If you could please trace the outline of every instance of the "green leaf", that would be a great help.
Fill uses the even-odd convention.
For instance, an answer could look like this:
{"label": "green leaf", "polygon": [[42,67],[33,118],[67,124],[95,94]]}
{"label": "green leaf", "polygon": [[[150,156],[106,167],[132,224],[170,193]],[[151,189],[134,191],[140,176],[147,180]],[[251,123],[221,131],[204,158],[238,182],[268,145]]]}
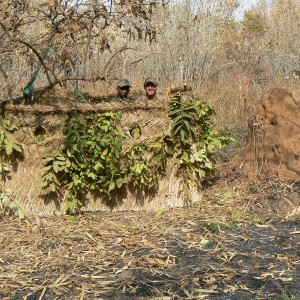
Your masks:
{"label": "green leaf", "polygon": [[65,160],[61,161],[63,160],[58,160],[55,162],[59,167],[64,166],[66,165],[66,161]]}
{"label": "green leaf", "polygon": [[7,155],[10,155],[11,154],[13,150],[13,146],[12,142],[8,141],[9,140],[4,140],[5,146],[5,151]]}
{"label": "green leaf", "polygon": [[54,160],[54,157],[45,157],[44,160],[45,162],[49,162]]}
{"label": "green leaf", "polygon": [[73,155],[69,149],[67,149],[67,155],[68,157],[72,157]]}
{"label": "green leaf", "polygon": [[199,172],[200,179],[201,178],[205,178],[206,176],[206,172],[204,170],[200,169]]}
{"label": "green leaf", "polygon": [[2,171],[7,172],[11,171],[10,170],[10,166],[7,164],[3,164],[1,165]]}
{"label": "green leaf", "polygon": [[41,188],[44,188],[48,186],[48,182],[47,181],[43,181],[41,185]]}
{"label": "green leaf", "polygon": [[102,152],[102,156],[106,156],[108,152],[109,149],[107,148]]}
{"label": "green leaf", "polygon": [[194,117],[191,115],[187,113],[183,112],[182,115],[184,117],[192,121],[194,120]]}
{"label": "green leaf", "polygon": [[182,128],[181,124],[178,125],[173,127],[172,126],[172,130],[173,136],[175,136],[176,137],[178,133]]}
{"label": "green leaf", "polygon": [[136,127],[131,130],[131,135],[132,135],[134,139],[136,139],[140,138],[141,134],[141,131],[139,127]]}
{"label": "green leaf", "polygon": [[90,173],[89,172],[87,176],[95,180],[97,177],[97,175],[95,173],[91,172]]}
{"label": "green leaf", "polygon": [[74,216],[68,216],[65,218],[69,221],[74,222],[80,222],[80,219]]}
{"label": "green leaf", "polygon": [[231,191],[226,191],[228,192],[225,192],[223,196],[225,199],[230,198],[233,194],[235,192]]}
{"label": "green leaf", "polygon": [[116,180],[116,184],[117,188],[120,188],[125,182],[126,184],[126,179],[124,178],[120,178]]}
{"label": "green leaf", "polygon": [[51,191],[55,192],[56,190],[56,185],[54,183],[50,183],[49,187],[50,186]]}
{"label": "green leaf", "polygon": [[200,242],[201,245],[205,245],[209,244],[210,241],[207,239],[201,239]]}
{"label": "green leaf", "polygon": [[69,168],[71,167],[71,163],[69,159],[67,159],[66,162],[66,167]]}
{"label": "green leaf", "polygon": [[42,168],[42,172],[44,173],[48,171],[52,168],[52,165],[47,165],[49,166],[46,166]]}
{"label": "green leaf", "polygon": [[166,209],[162,208],[158,210],[155,215],[156,218],[160,217],[164,212],[165,214],[165,210]]}
{"label": "green leaf", "polygon": [[59,167],[57,162],[55,161],[52,166],[55,173],[58,173],[59,171]]}
{"label": "green leaf", "polygon": [[120,152],[118,148],[119,147],[115,147],[114,149],[114,153],[117,159],[118,158],[119,160],[120,156]]}
{"label": "green leaf", "polygon": [[45,134],[39,133],[41,134],[37,134],[36,137],[37,141],[40,143],[44,141],[45,139]]}
{"label": "green leaf", "polygon": [[10,197],[7,195],[3,194],[4,195],[1,195],[3,205],[4,204],[8,204],[10,201]]}
{"label": "green leaf", "polygon": [[98,161],[94,167],[95,171],[98,171],[100,168],[104,168],[104,166],[99,162]]}
{"label": "green leaf", "polygon": [[161,141],[158,141],[153,144],[152,145],[153,148],[162,148],[163,145]]}
{"label": "green leaf", "polygon": [[173,155],[175,151],[174,147],[170,146],[167,146],[165,152],[166,150],[166,153],[170,154],[168,155]]}
{"label": "green leaf", "polygon": [[183,120],[183,119],[182,115],[178,115],[173,121],[172,124],[174,124],[174,126],[181,125],[181,124]]}
{"label": "green leaf", "polygon": [[65,161],[66,159],[64,156],[60,155],[56,157],[56,159],[61,161]]}
{"label": "green leaf", "polygon": [[20,220],[24,220],[25,218],[25,213],[23,209],[21,208],[19,208],[18,211],[18,216]]}
{"label": "green leaf", "polygon": [[182,111],[181,109],[173,109],[175,110],[170,110],[168,114],[170,117],[176,114],[176,115]]}
{"label": "green leaf", "polygon": [[23,150],[21,146],[15,143],[13,145],[13,149],[18,152],[21,153],[23,152]]}
{"label": "green leaf", "polygon": [[14,201],[12,201],[9,206],[10,206],[11,209],[18,209],[19,207],[19,205]]}
{"label": "green leaf", "polygon": [[116,182],[112,181],[109,186],[108,189],[108,191],[111,191],[115,189],[115,183]]}
{"label": "green leaf", "polygon": [[180,131],[181,136],[181,140],[185,142],[186,140],[187,142],[187,136],[186,132],[182,129]]}

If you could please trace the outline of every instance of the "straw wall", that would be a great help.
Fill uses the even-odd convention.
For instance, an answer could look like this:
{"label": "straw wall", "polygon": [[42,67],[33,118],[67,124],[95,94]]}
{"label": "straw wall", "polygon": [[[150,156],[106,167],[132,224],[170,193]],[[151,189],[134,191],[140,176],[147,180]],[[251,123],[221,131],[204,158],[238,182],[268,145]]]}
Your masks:
{"label": "straw wall", "polygon": [[[160,135],[163,128],[167,128],[171,125],[167,115],[167,106],[164,102],[159,103],[133,102],[111,103],[104,102],[95,104],[82,104],[72,105],[68,104],[56,106],[46,105],[34,105],[30,106],[6,104],[4,109],[9,112],[18,128],[14,136],[24,147],[24,160],[19,163],[17,169],[13,170],[12,179],[6,182],[5,187],[12,190],[17,202],[21,205],[26,214],[43,215],[63,214],[65,203],[63,199],[52,199],[41,189],[42,165],[42,157],[59,148],[63,141],[63,130],[66,119],[71,112],[77,111],[85,115],[91,113],[99,114],[109,111],[122,111],[122,128],[126,131],[138,124],[141,128],[142,134],[139,140],[134,140],[129,134],[125,144],[128,146],[146,139],[150,139]],[[115,206],[109,206],[102,198],[94,199],[91,195],[87,195],[86,207],[82,210],[91,211],[110,211],[149,210],[166,209],[186,205],[180,182],[176,175],[176,171],[170,160],[167,170],[167,175],[160,180],[157,188],[146,193],[128,188],[116,196]],[[195,202],[201,200],[201,193],[195,190],[191,192],[190,202]],[[42,127],[46,132],[45,139],[40,143],[37,138],[36,131]]]}

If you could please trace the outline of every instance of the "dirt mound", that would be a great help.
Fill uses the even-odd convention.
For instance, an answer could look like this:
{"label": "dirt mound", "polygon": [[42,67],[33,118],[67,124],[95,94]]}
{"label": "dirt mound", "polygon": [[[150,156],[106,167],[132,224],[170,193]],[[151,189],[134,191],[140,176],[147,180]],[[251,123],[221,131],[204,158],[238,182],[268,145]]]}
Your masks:
{"label": "dirt mound", "polygon": [[235,167],[252,177],[258,178],[275,177],[280,180],[300,180],[300,105],[293,97],[291,92],[285,89],[278,88],[272,90],[264,97],[257,110],[256,116],[249,122],[249,133],[245,142],[243,149],[234,163]]}

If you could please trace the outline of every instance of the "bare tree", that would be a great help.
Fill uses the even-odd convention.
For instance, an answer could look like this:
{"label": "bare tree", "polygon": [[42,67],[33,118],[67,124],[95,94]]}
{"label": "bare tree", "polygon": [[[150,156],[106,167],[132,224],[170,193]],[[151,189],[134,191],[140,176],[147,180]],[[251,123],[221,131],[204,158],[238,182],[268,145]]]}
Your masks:
{"label": "bare tree", "polygon": [[[70,80],[79,80],[94,81],[106,79],[107,75],[106,68],[99,68],[99,64],[104,66],[118,53],[124,51],[128,48],[116,43],[117,38],[121,36],[125,37],[131,34],[137,34],[139,39],[146,36],[151,42],[154,38],[156,30],[152,18],[156,5],[156,1],[150,0],[141,1],[137,0],[49,0],[15,0],[12,5],[10,0],[3,0],[1,5],[0,18],[1,16],[0,29],[1,38],[0,53],[1,72],[5,79],[15,83],[10,86],[10,93],[15,94],[15,90],[11,91],[13,85],[21,84],[25,89],[32,88],[38,76],[42,77],[41,81],[42,89],[51,88],[57,84]],[[28,73],[28,66],[31,69]]]}

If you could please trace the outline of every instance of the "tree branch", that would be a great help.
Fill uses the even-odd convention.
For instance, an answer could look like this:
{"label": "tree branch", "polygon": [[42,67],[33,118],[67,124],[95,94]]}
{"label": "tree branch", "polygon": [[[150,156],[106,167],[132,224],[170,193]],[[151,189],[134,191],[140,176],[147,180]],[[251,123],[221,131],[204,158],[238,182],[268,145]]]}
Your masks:
{"label": "tree branch", "polygon": [[0,65],[0,71],[4,77],[5,80],[7,84],[7,90],[9,99],[10,98],[12,98],[12,90],[8,80],[8,76],[3,68],[1,64]]}
{"label": "tree branch", "polygon": [[123,66],[112,70],[106,73],[104,77],[107,77],[107,75],[117,71],[125,68],[132,65],[137,63],[153,55],[161,55],[164,53],[155,52],[153,53],[151,53],[139,59],[129,63]]}
{"label": "tree branch", "polygon": [[[40,55],[35,48],[28,43],[20,39],[17,40],[22,44],[23,44],[29,48],[35,53],[39,60],[42,66],[44,67],[47,79],[48,80],[50,85],[52,84],[52,82],[48,73],[50,73],[49,72],[45,64],[43,59]],[[38,69],[34,74],[31,79],[27,84],[25,88],[25,89],[29,87],[33,83],[35,78],[38,71]]]}

